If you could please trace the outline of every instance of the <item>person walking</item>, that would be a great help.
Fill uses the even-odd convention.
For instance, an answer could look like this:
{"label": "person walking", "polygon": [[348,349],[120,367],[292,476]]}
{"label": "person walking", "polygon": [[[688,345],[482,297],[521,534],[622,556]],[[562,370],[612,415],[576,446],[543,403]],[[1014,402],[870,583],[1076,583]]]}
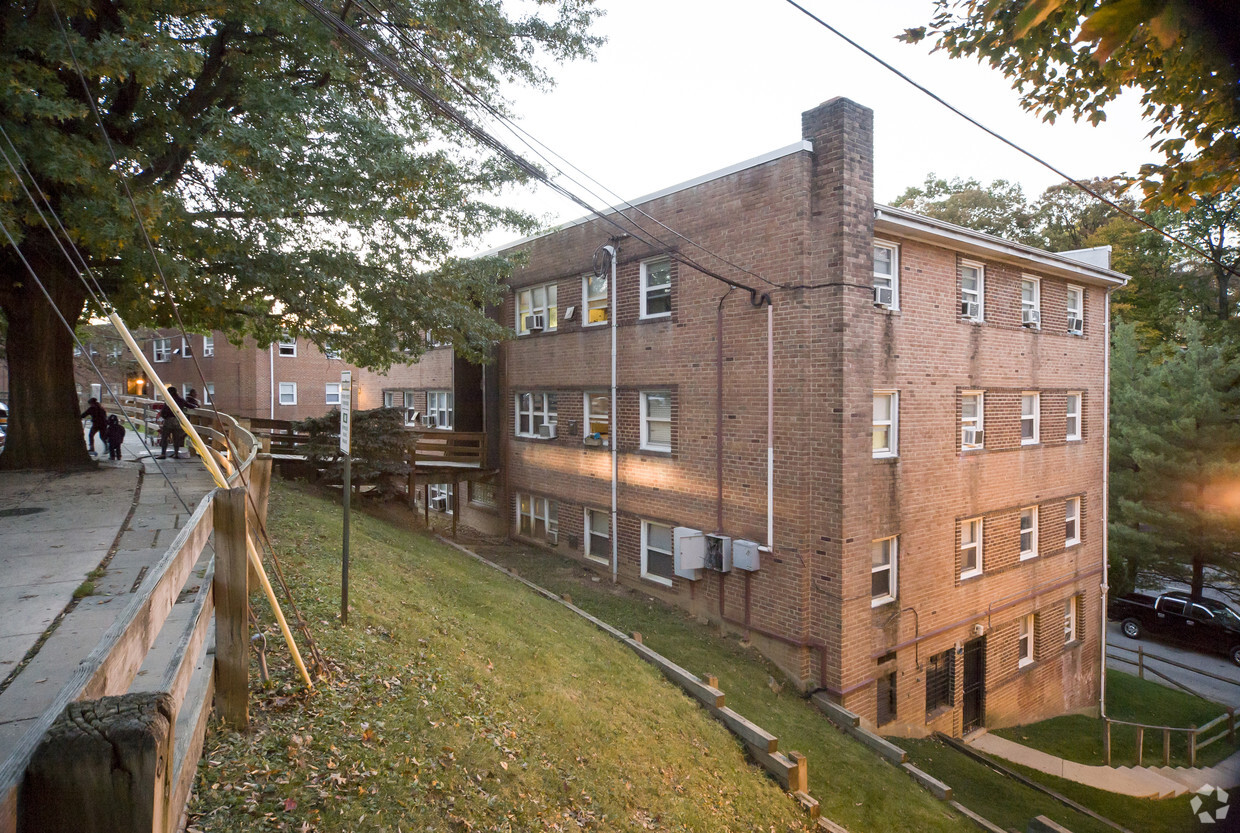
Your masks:
{"label": "person walking", "polygon": [[122,459],[121,449],[126,431],[116,415],[110,415],[103,433],[105,442],[109,452],[109,459],[118,461]]}
{"label": "person walking", "polygon": [[[157,459],[165,459],[167,455],[167,448],[170,441],[173,443],[174,449],[173,459],[179,459],[179,452],[184,440],[184,433],[179,424],[175,411],[165,402],[160,408],[158,414],[161,419],[160,438],[161,453]],[[172,400],[183,410],[188,406],[175,388],[168,387],[168,391]]]}
{"label": "person walking", "polygon": [[88,408],[80,415],[79,419],[91,418],[91,426],[88,438],[90,456],[98,456],[95,447],[95,438],[97,434],[102,435],[106,427],[107,419],[107,414],[95,396],[88,399]]}

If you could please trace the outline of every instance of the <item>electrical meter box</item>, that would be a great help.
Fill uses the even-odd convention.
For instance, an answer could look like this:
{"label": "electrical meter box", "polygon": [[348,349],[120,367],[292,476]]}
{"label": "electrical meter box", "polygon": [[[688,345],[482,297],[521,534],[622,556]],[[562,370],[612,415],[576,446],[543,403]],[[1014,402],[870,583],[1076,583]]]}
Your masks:
{"label": "electrical meter box", "polygon": [[759,543],[742,539],[738,539],[732,542],[732,566],[739,570],[758,571],[760,563]]}
{"label": "electrical meter box", "polygon": [[701,570],[706,568],[707,546],[706,538],[700,530],[683,527],[675,527],[673,531],[674,545],[674,571],[677,576],[695,581],[701,579]]}
{"label": "electrical meter box", "polygon": [[705,538],[706,550],[706,559],[705,564],[707,569],[722,572],[730,572],[732,568],[732,539],[726,536],[707,534]]}

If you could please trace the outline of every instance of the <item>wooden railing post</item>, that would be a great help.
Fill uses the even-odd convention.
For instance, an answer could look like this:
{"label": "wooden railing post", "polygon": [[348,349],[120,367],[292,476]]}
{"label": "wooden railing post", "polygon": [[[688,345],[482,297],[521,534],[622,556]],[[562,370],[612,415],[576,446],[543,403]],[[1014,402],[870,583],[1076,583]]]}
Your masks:
{"label": "wooden railing post", "polygon": [[808,766],[807,761],[804,755],[795,751],[788,751],[787,756],[796,766],[795,772],[790,775],[789,792],[798,793],[808,793]]}
{"label": "wooden railing post", "polygon": [[1107,718],[1104,723],[1103,753],[1105,766],[1111,766],[1111,721]]}
{"label": "wooden railing post", "polygon": [[1190,728],[1188,732],[1188,767],[1193,769],[1196,765],[1197,728],[1196,724],[1190,724]]}
{"label": "wooden railing post", "polygon": [[248,576],[246,506],[246,493],[244,488],[216,491],[214,499],[214,541],[216,561],[213,584],[216,620],[215,701],[220,717],[238,732],[248,729]]}
{"label": "wooden railing post", "polygon": [[1137,756],[1136,765],[1139,767],[1143,765],[1143,750],[1144,728],[1143,726],[1136,727],[1137,735],[1136,744],[1137,742]]}
{"label": "wooden railing post", "polygon": [[1138,661],[1137,665],[1138,669],[1138,676],[1140,679],[1144,679],[1144,656],[1143,647],[1139,645],[1137,650],[1138,656]]}
{"label": "wooden railing post", "polygon": [[1171,731],[1169,727],[1163,727],[1163,766],[1170,766],[1170,761],[1171,735]]}

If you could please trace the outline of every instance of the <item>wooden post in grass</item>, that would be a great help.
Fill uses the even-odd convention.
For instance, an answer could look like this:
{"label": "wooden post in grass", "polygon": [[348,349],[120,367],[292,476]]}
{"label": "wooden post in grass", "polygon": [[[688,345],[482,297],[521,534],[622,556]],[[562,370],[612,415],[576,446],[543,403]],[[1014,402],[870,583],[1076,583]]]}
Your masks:
{"label": "wooden post in grass", "polygon": [[1104,723],[1103,754],[1104,756],[1104,766],[1111,766],[1111,721],[1105,718]]}
{"label": "wooden post in grass", "polygon": [[454,479],[452,494],[453,507],[452,530],[452,537],[455,541],[457,537],[457,528],[460,511],[460,502],[459,498],[461,481]]}
{"label": "wooden post in grass", "polygon": [[1144,679],[1144,656],[1143,647],[1139,645],[1138,648],[1138,660],[1137,664],[1138,672],[1138,676],[1140,679]]}
{"label": "wooden post in grass", "polygon": [[248,729],[248,581],[246,490],[242,488],[217,491],[213,502],[214,520],[214,542],[216,561],[213,582],[216,622],[215,698],[216,708],[221,718],[238,732]]}
{"label": "wooden post in grass", "polygon": [[1196,767],[1197,727],[1195,723],[1190,725],[1188,736],[1188,766],[1190,769]]}
{"label": "wooden post in grass", "polygon": [[1230,706],[1227,707],[1228,722],[1228,741],[1234,744],[1236,739],[1235,724],[1235,709]]}
{"label": "wooden post in grass", "polygon": [[787,756],[796,766],[795,772],[790,773],[789,784],[789,792],[796,793],[808,793],[808,768],[807,761],[804,755],[795,751],[788,751]]}
{"label": "wooden post in grass", "polygon": [[1137,758],[1136,765],[1139,767],[1143,765],[1143,750],[1144,728],[1143,726],[1136,727],[1137,735],[1136,741],[1137,747]]}
{"label": "wooden post in grass", "polygon": [[1170,761],[1171,732],[1170,727],[1163,727],[1163,766],[1170,766]]}
{"label": "wooden post in grass", "polygon": [[429,493],[430,487],[428,482],[424,487],[424,516],[426,528],[429,530],[430,526],[429,521]]}

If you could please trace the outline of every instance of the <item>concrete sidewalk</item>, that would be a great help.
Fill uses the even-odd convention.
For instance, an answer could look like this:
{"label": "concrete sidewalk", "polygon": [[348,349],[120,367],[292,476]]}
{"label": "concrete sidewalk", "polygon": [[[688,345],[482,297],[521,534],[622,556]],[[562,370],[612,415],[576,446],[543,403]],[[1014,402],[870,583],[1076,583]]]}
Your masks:
{"label": "concrete sidewalk", "polygon": [[[122,611],[148,571],[160,559],[203,496],[213,488],[212,479],[196,458],[154,460],[132,431],[127,433],[122,462],[109,461],[101,453],[98,470],[68,473],[6,472],[0,475],[0,761],[5,760],[31,723],[41,714]],[[93,591],[74,603],[74,593],[91,578]],[[196,570],[186,589],[195,587],[201,570]]]}
{"label": "concrete sidewalk", "polygon": [[1144,798],[1169,798],[1193,791],[1207,785],[1229,789],[1240,785],[1240,751],[1213,767],[1189,769],[1182,767],[1113,767],[1086,765],[1062,759],[986,732],[982,732],[966,741],[970,746],[983,753],[1045,773],[1109,792]]}

